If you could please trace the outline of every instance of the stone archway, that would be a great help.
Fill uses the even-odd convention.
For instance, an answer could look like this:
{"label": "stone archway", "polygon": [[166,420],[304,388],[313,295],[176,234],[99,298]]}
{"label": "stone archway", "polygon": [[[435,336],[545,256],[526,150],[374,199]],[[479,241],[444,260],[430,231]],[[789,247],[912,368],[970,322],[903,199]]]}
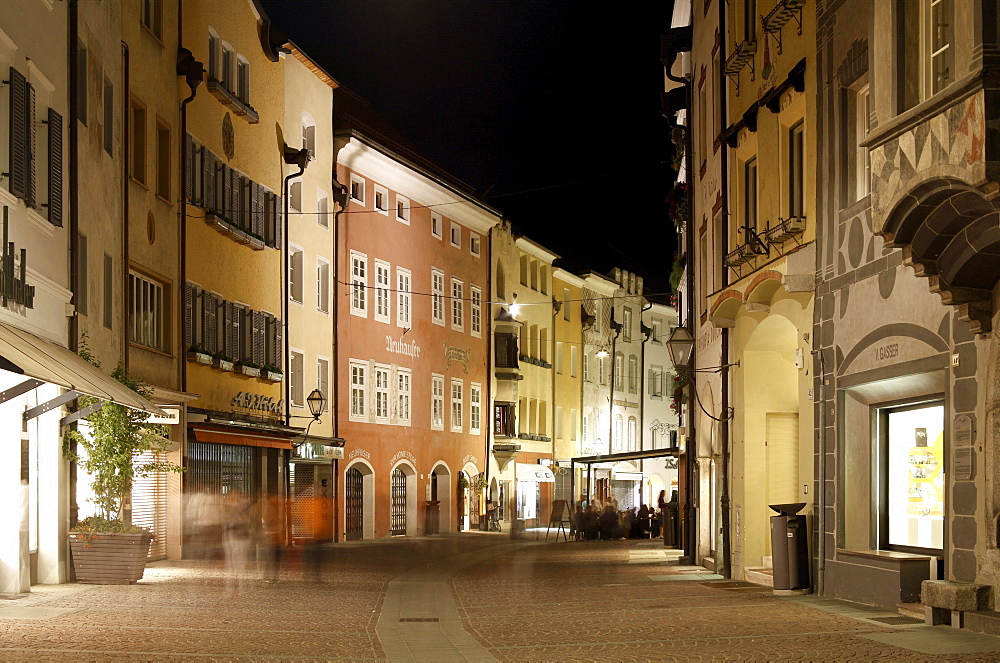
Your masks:
{"label": "stone archway", "polygon": [[451,469],[442,461],[435,464],[430,476],[431,480],[431,499],[439,501],[438,531],[442,533],[453,531],[454,491],[453,487],[454,483]]}
{"label": "stone archway", "polygon": [[345,515],[344,519],[345,535],[346,540],[359,539],[375,539],[375,474],[373,468],[366,462],[360,459],[351,463],[345,470],[344,484],[345,488],[344,505]]}

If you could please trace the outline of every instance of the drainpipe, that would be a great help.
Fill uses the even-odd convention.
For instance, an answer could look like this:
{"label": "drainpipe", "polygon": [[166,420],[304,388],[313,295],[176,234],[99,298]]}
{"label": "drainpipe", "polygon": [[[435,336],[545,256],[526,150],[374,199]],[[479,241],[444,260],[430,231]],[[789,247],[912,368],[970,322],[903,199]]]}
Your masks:
{"label": "drainpipe", "polygon": [[[481,427],[485,429],[484,442],[484,456],[485,478],[487,485],[486,492],[492,497],[490,482],[490,451],[492,431],[493,411],[491,386],[494,376],[490,369],[493,364],[493,304],[492,236],[495,227],[490,229],[487,239],[487,281],[486,290],[489,300],[488,308],[489,314],[488,322],[489,328],[486,337],[486,358],[487,378],[485,382],[485,398],[481,401],[489,406],[488,417],[484,416],[486,412],[481,403]],[[498,504],[492,504],[493,510],[497,509]],[[485,301],[481,310],[486,307]],[[488,426],[484,423],[488,421]]]}
{"label": "drainpipe", "polygon": [[[285,145],[283,159],[284,164],[299,166],[299,170],[284,177],[282,187],[284,211],[283,215],[281,273],[282,292],[283,340],[283,350],[286,376],[291,374],[290,353],[289,324],[288,320],[289,312],[288,300],[290,283],[288,277],[289,211],[288,192],[290,179],[302,176],[310,159],[309,150],[305,148],[296,150]],[[285,426],[290,425],[291,389],[290,379],[283,379],[285,407]]]}
{"label": "drainpipe", "polygon": [[616,342],[621,330],[621,326],[616,324],[614,320],[614,308],[613,306],[609,323],[615,329],[615,333],[612,339],[611,366],[609,385],[609,435],[608,439],[609,449],[609,455],[612,451],[613,439],[613,427],[614,421],[613,417],[615,380],[616,352]]}
{"label": "drainpipe", "polygon": [[[123,77],[123,155],[121,167],[122,177],[122,270],[124,287],[127,293],[129,270],[129,166],[131,153],[129,148],[130,124],[130,114],[128,110],[128,105],[130,85],[130,57],[129,48],[126,42],[121,41]],[[129,366],[129,340],[131,316],[127,296],[123,308],[123,327],[122,360],[123,366],[127,375]]]}
{"label": "drainpipe", "polygon": [[[338,327],[339,303],[336,295],[339,284],[339,225],[340,215],[347,209],[347,195],[346,188],[336,178],[336,164],[334,164],[333,191],[334,202],[339,209],[335,212],[332,225],[334,290],[334,295],[331,302],[331,312],[333,336],[332,343],[332,389],[333,395],[330,399],[330,406],[333,418],[333,437],[340,437],[339,428],[339,356],[338,352],[339,346],[337,334]],[[340,507],[338,502],[340,491],[339,459],[334,459],[334,484],[333,488],[334,514],[334,542],[340,542]]]}
{"label": "drainpipe", "polygon": [[[723,577],[732,578],[731,534],[730,529],[730,428],[728,415],[730,403],[730,379],[729,328],[723,328],[721,334],[721,411],[722,419],[720,423],[721,453],[721,493],[720,497],[723,559]],[[721,211],[724,227],[728,230],[729,217],[728,204],[728,148],[723,145],[720,151],[721,167]],[[721,35],[726,35],[726,3],[720,3],[719,18]],[[720,116],[727,124],[727,98],[725,94],[720,94]],[[720,260],[728,253],[728,232],[722,232],[722,254],[716,258]],[[718,90],[726,90],[726,77],[720,68]],[[720,61],[725,62],[725,46],[726,38],[721,38],[720,43]],[[728,273],[723,266],[723,280],[728,284]]]}
{"label": "drainpipe", "polygon": [[[652,301],[640,310],[640,332],[643,336],[643,340],[640,345],[639,378],[639,391],[638,395],[639,407],[639,451],[645,450],[644,438],[644,434],[646,423],[644,417],[645,383],[646,366],[645,363],[645,347],[651,336],[651,326],[649,335],[643,331],[642,314],[652,308]],[[640,466],[640,472],[645,476],[644,472],[645,460],[639,460]],[[652,494],[649,500],[652,503]],[[642,494],[642,488],[639,493]]]}
{"label": "drainpipe", "polygon": [[[78,58],[78,0],[70,0],[68,7],[69,93],[68,98],[69,112],[68,191],[70,201],[68,219],[69,251],[69,286],[73,294],[74,311],[68,322],[68,349],[75,353],[79,348],[79,323],[78,312],[74,309],[79,303],[79,231],[77,162],[78,158],[78,133],[77,126],[78,104],[77,72],[80,65]],[[75,524],[78,520],[77,486],[78,480],[76,463],[69,463],[69,524]],[[76,442],[72,442],[74,453],[76,450]]]}
{"label": "drainpipe", "polygon": [[818,469],[819,481],[818,492],[819,504],[818,527],[819,532],[818,543],[817,584],[817,594],[823,597],[825,585],[825,566],[826,544],[825,536],[826,528],[826,493],[825,489],[826,473],[826,429],[825,425],[827,404],[825,399],[826,393],[825,363],[824,352],[821,348],[813,353],[818,355],[819,363],[819,396],[818,400],[820,404],[819,447],[819,465]]}

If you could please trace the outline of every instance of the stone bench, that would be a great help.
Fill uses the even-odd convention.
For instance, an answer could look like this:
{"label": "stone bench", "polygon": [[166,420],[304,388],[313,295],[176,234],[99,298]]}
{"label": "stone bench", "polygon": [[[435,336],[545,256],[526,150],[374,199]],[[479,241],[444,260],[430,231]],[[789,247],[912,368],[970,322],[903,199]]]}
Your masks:
{"label": "stone bench", "polygon": [[962,628],[965,612],[989,610],[992,586],[943,580],[923,580],[921,587],[921,601],[925,608],[925,623],[929,625],[949,624],[956,628]]}

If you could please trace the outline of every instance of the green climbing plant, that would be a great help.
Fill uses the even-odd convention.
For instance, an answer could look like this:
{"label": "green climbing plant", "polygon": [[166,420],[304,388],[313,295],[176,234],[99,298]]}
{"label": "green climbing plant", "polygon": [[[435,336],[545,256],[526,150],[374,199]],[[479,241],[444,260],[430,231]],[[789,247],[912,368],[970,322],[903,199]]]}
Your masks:
{"label": "green climbing plant", "polygon": [[[83,522],[83,527],[103,531],[127,531],[120,528],[131,524],[125,521],[124,509],[136,478],[145,477],[157,472],[184,472],[184,467],[165,461],[135,462],[138,457],[147,452],[158,454],[166,452],[170,443],[165,438],[167,427],[148,423],[149,413],[133,409],[111,402],[104,402],[101,407],[84,418],[90,429],[87,435],[78,430],[71,430],[64,436],[63,447],[64,457],[75,463],[91,477],[92,501],[98,508],[100,514]],[[131,377],[123,365],[119,364],[111,374],[114,379],[148,400],[153,391],[144,383]],[[79,355],[94,366],[101,366],[87,346],[85,337],[81,342]],[[80,397],[78,406],[83,408],[100,401],[92,397]]]}

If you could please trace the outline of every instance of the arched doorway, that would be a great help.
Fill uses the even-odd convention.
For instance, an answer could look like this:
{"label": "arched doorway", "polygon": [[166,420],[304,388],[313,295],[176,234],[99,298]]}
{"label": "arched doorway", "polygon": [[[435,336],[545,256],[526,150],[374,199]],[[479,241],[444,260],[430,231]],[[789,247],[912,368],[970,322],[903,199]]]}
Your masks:
{"label": "arched doorway", "polygon": [[445,463],[439,462],[433,469],[430,476],[430,486],[431,500],[438,501],[438,531],[443,533],[454,531],[452,518],[453,508],[452,472]]}
{"label": "arched doorway", "polygon": [[371,467],[360,461],[347,468],[344,479],[345,539],[350,540],[370,539],[374,538],[374,473]]}
{"label": "arched doorway", "polygon": [[389,531],[391,536],[414,535],[417,530],[416,472],[412,466],[402,461],[392,471],[390,475],[390,526]]}

